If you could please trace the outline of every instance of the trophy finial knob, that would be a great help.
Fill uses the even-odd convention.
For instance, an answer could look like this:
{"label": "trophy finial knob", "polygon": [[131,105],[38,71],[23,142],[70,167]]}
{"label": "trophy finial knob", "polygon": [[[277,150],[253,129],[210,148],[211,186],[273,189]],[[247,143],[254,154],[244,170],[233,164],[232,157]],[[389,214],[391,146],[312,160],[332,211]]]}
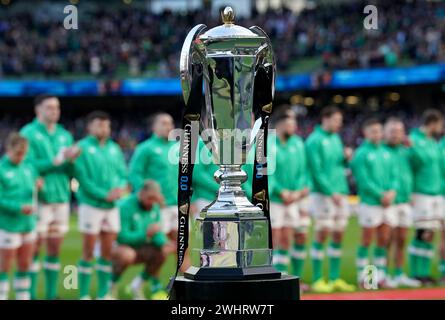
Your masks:
{"label": "trophy finial knob", "polygon": [[226,24],[233,24],[235,19],[235,13],[231,6],[227,6],[222,12],[221,14],[223,23]]}

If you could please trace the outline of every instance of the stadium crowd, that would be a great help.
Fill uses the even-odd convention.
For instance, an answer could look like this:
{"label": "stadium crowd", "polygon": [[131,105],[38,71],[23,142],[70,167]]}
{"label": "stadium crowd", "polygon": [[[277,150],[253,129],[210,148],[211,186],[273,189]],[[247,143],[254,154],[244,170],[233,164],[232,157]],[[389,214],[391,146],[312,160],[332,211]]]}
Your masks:
{"label": "stadium crowd", "polygon": [[[310,286],[302,283],[301,289],[324,293],[374,288],[419,287],[439,284],[433,277],[432,260],[439,255],[440,285],[445,281],[445,216],[444,212],[445,138],[441,139],[445,122],[442,113],[434,109],[426,110],[407,134],[403,119],[388,116],[383,125],[379,119],[371,117],[361,119],[358,129],[363,135],[355,149],[345,145],[339,133],[346,129],[341,110],[333,106],[322,109],[320,118],[305,139],[296,134],[299,128],[296,112],[286,105],[274,111],[272,123],[277,132],[269,139],[270,168],[275,168],[269,179],[272,236],[274,245],[273,264],[279,271],[301,276],[304,264],[311,259],[312,281]],[[56,96],[42,95],[35,99],[35,119],[22,126],[19,132],[9,132],[6,141],[4,155],[0,160],[0,299],[8,299],[10,292],[9,275],[16,259],[16,270],[13,284],[16,299],[37,299],[38,274],[43,269],[45,277],[45,299],[58,298],[58,284],[61,265],[60,254],[71,211],[72,177],[79,183],[75,191],[78,227],[83,242],[78,265],[80,299],[91,299],[90,291],[92,275],[96,272],[98,284],[97,299],[119,298],[117,290],[120,278],[130,265],[143,264],[144,270],[131,281],[130,289],[135,299],[144,299],[144,284],[150,283],[152,299],[164,299],[167,295],[158,274],[167,256],[176,251],[177,223],[177,162],[170,159],[172,149],[177,154],[178,142],[168,140],[168,135],[175,126],[173,118],[167,112],[154,115],[150,126],[151,136],[140,142],[129,158],[125,159],[121,146],[112,139],[111,118],[106,112],[94,111],[82,120],[86,133],[75,137],[60,124],[60,102]],[[352,173],[357,189],[359,203],[355,210],[362,235],[353,243],[357,248],[357,285],[348,283],[341,278],[343,237],[350,215],[348,172]],[[191,213],[196,214],[214,199],[219,186],[212,178],[218,166],[199,161],[195,166]],[[433,240],[437,233],[441,235],[440,248],[435,248]],[[251,198],[251,180],[244,184],[247,196]],[[315,232],[310,239],[308,231],[312,223]],[[408,238],[410,227],[415,231],[412,239]],[[199,142],[199,155],[206,144]],[[324,275],[325,254],[328,274]],[[184,271],[190,263],[187,258],[183,266]],[[47,247],[42,262],[42,247]],[[409,259],[404,261],[407,247]],[[251,172],[247,164],[246,173]]]}
{"label": "stadium crowd", "polygon": [[[3,8],[0,23],[0,72],[5,77],[35,74],[50,76],[84,75],[112,77],[121,76],[140,76],[175,77],[178,73],[178,61],[183,39],[191,26],[202,22],[210,27],[220,23],[220,19],[203,10],[183,14],[166,11],[160,14],[154,14],[138,7],[131,6],[108,9],[91,3],[87,8],[79,7],[79,29],[73,32],[64,29],[60,22],[60,13],[56,14],[46,5],[36,5],[33,11]],[[364,30],[362,11],[367,2],[348,2],[331,6],[320,6],[314,9],[305,9],[297,15],[284,8],[278,11],[270,10],[261,14],[254,12],[250,19],[238,19],[238,24],[248,26],[261,25],[272,39],[280,72],[299,72],[293,66],[301,58],[320,58],[314,67],[324,70],[389,66],[410,62],[419,64],[432,63],[445,60],[445,52],[443,40],[445,29],[445,6],[444,2],[424,1],[378,1],[379,19],[379,30]]]}

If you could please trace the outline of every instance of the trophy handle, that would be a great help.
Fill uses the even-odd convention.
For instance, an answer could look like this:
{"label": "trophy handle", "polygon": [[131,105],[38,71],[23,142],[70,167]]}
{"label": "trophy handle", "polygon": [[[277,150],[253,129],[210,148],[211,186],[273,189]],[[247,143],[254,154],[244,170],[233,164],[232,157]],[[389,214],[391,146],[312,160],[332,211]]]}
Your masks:
{"label": "trophy handle", "polygon": [[253,26],[248,29],[266,39],[266,43],[258,48],[257,55],[257,59],[256,63],[258,68],[257,71],[261,68],[266,72],[269,84],[270,84],[270,89],[271,95],[271,99],[270,103],[272,103],[273,97],[274,99],[275,88],[276,66],[274,52],[273,52],[271,40],[264,30],[257,26]]}
{"label": "trophy handle", "polygon": [[192,84],[193,76],[192,64],[197,63],[197,59],[203,61],[202,56],[202,51],[197,48],[197,38],[207,27],[203,24],[199,24],[192,28],[186,37],[181,51],[180,60],[180,78],[183,96],[186,106],[190,97]]}

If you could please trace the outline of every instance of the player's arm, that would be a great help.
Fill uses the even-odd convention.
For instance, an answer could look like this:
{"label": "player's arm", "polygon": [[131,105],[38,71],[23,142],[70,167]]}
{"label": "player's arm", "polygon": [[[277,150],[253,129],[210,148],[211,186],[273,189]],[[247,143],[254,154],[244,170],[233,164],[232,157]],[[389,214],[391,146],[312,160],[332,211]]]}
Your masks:
{"label": "player's arm", "polygon": [[313,143],[306,144],[306,152],[308,159],[308,165],[313,181],[320,187],[320,191],[325,195],[332,196],[334,192],[333,191],[325,172],[323,165],[323,161],[321,157],[320,144],[312,142]]}
{"label": "player's arm", "polygon": [[129,177],[127,165],[126,164],[124,155],[120,147],[118,145],[118,153],[117,155],[118,159],[117,168],[117,173],[120,179],[120,183],[119,187],[127,188],[128,184],[128,177]]}
{"label": "player's arm", "polygon": [[87,156],[86,153],[82,153],[76,160],[74,164],[74,175],[77,180],[81,186],[84,192],[88,194],[91,197],[100,201],[106,201],[110,190],[108,190],[95,183],[92,179],[90,173],[87,171],[86,160],[85,160]]}
{"label": "player's arm", "polygon": [[29,143],[29,149],[26,156],[26,161],[35,167],[36,170],[41,174],[45,174],[58,168],[59,164],[55,159],[52,159],[38,158],[35,149],[33,141],[28,137],[25,137],[28,139]]}
{"label": "player's arm", "polygon": [[68,158],[60,167],[60,169],[64,171],[64,173],[70,177],[74,177],[74,162],[76,158],[80,155],[80,149],[76,146],[74,145],[74,141],[73,137],[71,133],[67,132],[66,136],[68,140],[68,145],[71,149],[75,148],[77,152],[73,153],[72,157]]}
{"label": "player's arm", "polygon": [[145,150],[141,147],[137,147],[130,161],[129,168],[129,172],[128,179],[133,190],[134,191],[139,190],[143,186],[144,180],[144,176],[145,168],[150,164],[146,162],[148,162],[149,156]]}
{"label": "player's arm", "polygon": [[378,184],[375,183],[374,178],[370,173],[366,159],[365,154],[359,152],[353,159],[351,163],[352,171],[358,187],[362,192],[367,193],[379,199],[380,199],[384,196],[385,190],[381,188]]}
{"label": "player's arm", "polygon": [[421,148],[417,147],[417,143],[414,141],[411,143],[413,143],[411,148],[409,148],[409,155],[410,163],[413,169],[415,169],[421,167],[427,161],[428,157],[427,155]]}
{"label": "player's arm", "polygon": [[299,189],[296,194],[296,199],[298,200],[304,198],[309,194],[310,190],[310,182],[308,169],[305,166],[302,171],[298,174],[298,183]]}
{"label": "player's arm", "polygon": [[[156,232],[149,234],[149,242],[155,246],[155,247],[159,248],[167,244],[168,240],[168,239],[164,232],[161,231],[160,228],[156,228]],[[156,217],[155,224],[152,224],[152,226],[158,226],[161,224],[160,209],[160,208],[161,207],[157,206],[152,210],[156,210]],[[149,230],[147,231],[150,231],[150,227],[148,228]]]}

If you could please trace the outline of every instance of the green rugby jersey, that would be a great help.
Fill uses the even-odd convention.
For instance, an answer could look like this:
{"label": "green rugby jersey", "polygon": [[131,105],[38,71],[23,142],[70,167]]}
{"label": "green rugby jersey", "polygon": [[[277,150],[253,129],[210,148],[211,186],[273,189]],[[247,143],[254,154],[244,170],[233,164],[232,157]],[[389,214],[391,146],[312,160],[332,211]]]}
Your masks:
{"label": "green rugby jersey", "polygon": [[428,195],[438,195],[442,193],[442,171],[441,167],[442,155],[439,144],[435,139],[428,136],[418,128],[409,133],[412,145],[410,149],[410,156],[414,182],[413,183],[413,192]]}
{"label": "green rugby jersey", "polygon": [[28,205],[36,205],[34,195],[38,174],[32,165],[28,162],[23,162],[19,164],[12,163],[7,156],[3,156],[0,160],[0,229],[10,232],[17,233],[25,233],[33,231],[36,225],[36,214],[26,215],[21,212],[23,206]]}
{"label": "green rugby jersey", "polygon": [[28,140],[29,144],[29,149],[26,160],[30,162],[36,169],[44,180],[43,188],[39,192],[39,200],[46,203],[65,203],[70,201],[70,180],[72,173],[72,164],[67,162],[57,166],[53,164],[53,160],[62,148],[69,147],[73,144],[73,136],[59,124],[56,124],[54,132],[48,132],[47,127],[36,118],[34,121],[26,125],[20,130],[20,134]]}
{"label": "green rugby jersey", "polygon": [[162,194],[164,196],[166,205],[173,206],[177,204],[178,172],[178,161],[179,143],[175,141],[170,141],[153,134],[150,138],[138,145],[133,155],[129,165],[129,180],[135,192],[139,191],[145,180],[150,179],[154,180],[160,185]]}
{"label": "green rugby jersey", "polygon": [[79,189],[76,194],[76,196],[80,204],[86,204],[94,207],[107,209],[115,207],[115,203],[106,201],[108,193],[113,189],[126,186],[127,182],[127,170],[123,154],[119,145],[109,138],[102,146],[96,137],[90,135],[79,141],[78,145],[81,150],[81,155],[74,161],[74,170],[75,176],[79,183]]}
{"label": "green rugby jersey", "polygon": [[370,205],[381,205],[381,200],[384,193],[391,190],[396,191],[397,189],[397,180],[395,174],[395,168],[391,154],[383,144],[374,144],[367,140],[365,140],[356,151],[351,164],[352,171],[357,184],[358,194],[361,202]]}
{"label": "green rugby jersey", "polygon": [[299,191],[309,187],[309,177],[305,147],[302,138],[296,135],[292,135],[284,144],[277,136],[271,136],[270,138],[268,150],[270,162],[269,169],[275,170],[270,172],[269,180],[270,184],[270,198],[272,202],[282,202],[280,194],[285,190],[294,191]]}
{"label": "green rugby jersey", "polygon": [[194,202],[198,199],[204,199],[210,201],[216,200],[217,193],[219,188],[219,184],[215,181],[214,177],[214,173],[219,170],[219,166],[215,164],[212,157],[211,152],[204,143],[202,139],[199,139],[196,154],[197,159],[194,168],[192,185],[193,189],[193,193],[192,198]]}
{"label": "green rugby jersey", "polygon": [[410,202],[413,188],[413,178],[412,169],[410,163],[410,149],[402,145],[393,146],[386,144],[385,147],[390,153],[392,158],[394,169],[395,178],[397,182],[396,196],[395,203],[397,204]]}
{"label": "green rugby jersey", "polygon": [[145,244],[152,244],[157,247],[160,247],[167,243],[167,238],[165,234],[160,231],[154,234],[151,239],[147,239],[147,231],[150,226],[154,224],[160,224],[161,221],[160,216],[160,209],[159,205],[153,206],[151,210],[144,209],[140,204],[137,194],[132,194],[119,202],[118,206],[120,211],[121,225],[121,229],[117,239],[118,243],[128,245],[134,247],[139,247]]}
{"label": "green rugby jersey", "polygon": [[335,193],[344,194],[349,194],[349,189],[345,173],[346,165],[346,160],[344,154],[344,147],[339,135],[336,133],[331,133],[324,130],[321,126],[317,126],[314,131],[307,139],[305,145],[308,164],[312,186],[312,191],[329,196]]}

